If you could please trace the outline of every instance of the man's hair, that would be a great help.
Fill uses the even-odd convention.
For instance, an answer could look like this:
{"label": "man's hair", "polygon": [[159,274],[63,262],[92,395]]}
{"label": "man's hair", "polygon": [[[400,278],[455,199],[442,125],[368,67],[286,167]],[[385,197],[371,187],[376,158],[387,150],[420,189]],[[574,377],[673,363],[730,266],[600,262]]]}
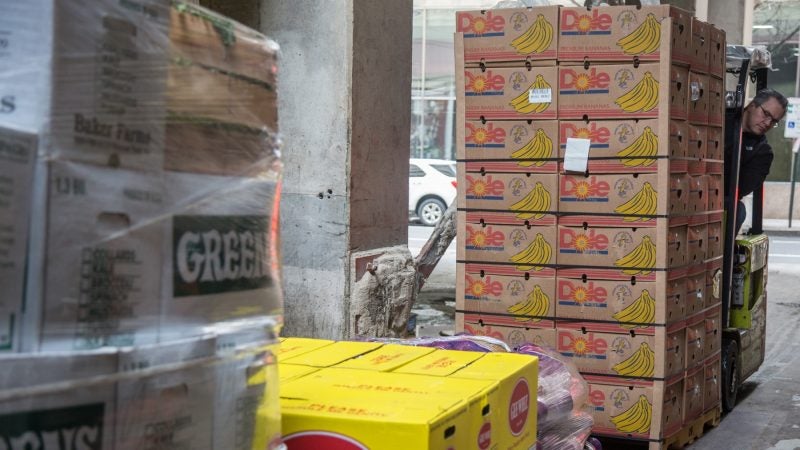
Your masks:
{"label": "man's hair", "polygon": [[788,104],[788,100],[784,95],[777,91],[772,89],[766,88],[758,91],[752,101],[753,104],[757,105],[761,105],[767,101],[771,98],[774,98],[781,106],[785,112],[787,108]]}

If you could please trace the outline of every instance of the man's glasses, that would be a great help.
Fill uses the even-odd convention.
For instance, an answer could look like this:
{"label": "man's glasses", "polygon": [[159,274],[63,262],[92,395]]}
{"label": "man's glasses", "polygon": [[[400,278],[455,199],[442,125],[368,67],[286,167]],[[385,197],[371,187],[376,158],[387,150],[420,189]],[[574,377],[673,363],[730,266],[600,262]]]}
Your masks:
{"label": "man's glasses", "polygon": [[761,110],[762,114],[765,118],[769,119],[771,128],[772,127],[776,127],[780,124],[780,119],[775,119],[774,116],[761,105],[759,105],[761,104],[757,105]]}

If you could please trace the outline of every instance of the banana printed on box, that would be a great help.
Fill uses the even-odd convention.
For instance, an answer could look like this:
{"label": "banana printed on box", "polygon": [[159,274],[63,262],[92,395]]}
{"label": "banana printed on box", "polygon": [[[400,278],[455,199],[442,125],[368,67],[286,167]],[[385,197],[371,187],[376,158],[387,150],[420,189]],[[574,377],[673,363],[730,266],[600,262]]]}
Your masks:
{"label": "banana printed on box", "polygon": [[556,173],[558,155],[558,122],[554,120],[533,122],[523,121],[509,121],[496,120],[487,122],[475,121],[464,122],[463,144],[459,144],[457,150],[457,160],[465,160],[466,170],[472,172],[488,171],[493,172]]}
{"label": "banana printed on box", "polygon": [[507,211],[513,213],[517,219],[530,220],[530,224],[558,211],[557,192],[557,174],[488,173],[482,172],[475,173],[459,170],[458,187],[464,186],[458,192],[458,205],[468,210]]}
{"label": "banana printed on box", "polygon": [[522,65],[518,67],[464,68],[464,99],[466,120],[513,120],[517,119],[530,120],[551,120],[557,118],[558,98],[554,88],[557,84],[557,67],[528,67]]}
{"label": "banana printed on box", "polygon": [[559,6],[547,6],[532,8],[511,8],[469,11],[460,11],[456,13],[456,33],[463,33],[464,51],[464,63],[469,64],[481,63],[488,65],[518,61],[527,61],[534,64],[554,64],[557,54],[557,34]]}
{"label": "banana printed on box", "polygon": [[533,344],[542,347],[554,348],[556,344],[556,329],[552,327],[546,327],[510,326],[487,324],[477,321],[470,321],[466,313],[456,312],[455,317],[456,329],[463,330],[470,334],[478,336],[487,336],[499,339],[508,344],[514,351],[524,344]]}
{"label": "banana printed on box", "polygon": [[589,377],[589,405],[595,422],[592,429],[593,434],[604,436],[615,436],[657,439],[671,435],[681,427],[683,403],[683,380],[680,376],[669,381],[634,382],[606,377]]}

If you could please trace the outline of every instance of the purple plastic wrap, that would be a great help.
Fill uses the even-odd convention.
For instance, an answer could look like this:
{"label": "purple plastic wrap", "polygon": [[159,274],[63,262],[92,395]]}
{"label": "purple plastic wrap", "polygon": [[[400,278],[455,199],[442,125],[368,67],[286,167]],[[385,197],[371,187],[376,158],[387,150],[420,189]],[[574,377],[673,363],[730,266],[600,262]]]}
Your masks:
{"label": "purple plastic wrap", "polygon": [[[539,438],[537,444],[537,450],[583,450],[591,432],[593,421],[591,414],[580,411],[575,411],[566,418],[559,421],[549,428],[545,430],[539,429]],[[588,444],[593,446],[593,443]]]}
{"label": "purple plastic wrap", "polygon": [[450,350],[472,351],[483,352],[509,352],[512,350],[503,341],[493,338],[485,336],[477,336],[465,334],[443,337],[431,337],[408,339],[382,338],[368,338],[367,341],[374,342],[390,343],[413,346],[428,347]]}

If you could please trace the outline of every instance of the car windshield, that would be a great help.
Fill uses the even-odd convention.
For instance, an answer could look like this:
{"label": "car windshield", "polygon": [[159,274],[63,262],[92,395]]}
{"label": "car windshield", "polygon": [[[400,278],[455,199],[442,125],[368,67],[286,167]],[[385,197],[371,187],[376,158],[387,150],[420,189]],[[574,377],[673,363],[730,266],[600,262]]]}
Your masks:
{"label": "car windshield", "polygon": [[454,168],[452,165],[448,164],[431,164],[431,166],[443,174],[449,177],[456,177],[456,173]]}

